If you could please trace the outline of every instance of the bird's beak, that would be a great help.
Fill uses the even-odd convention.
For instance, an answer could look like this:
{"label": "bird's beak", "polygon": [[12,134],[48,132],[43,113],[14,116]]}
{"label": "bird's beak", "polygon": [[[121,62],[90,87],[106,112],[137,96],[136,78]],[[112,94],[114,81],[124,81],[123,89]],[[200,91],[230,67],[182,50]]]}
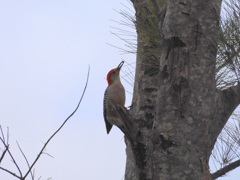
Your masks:
{"label": "bird's beak", "polygon": [[123,61],[118,65],[117,69],[120,70],[124,63],[124,61]]}

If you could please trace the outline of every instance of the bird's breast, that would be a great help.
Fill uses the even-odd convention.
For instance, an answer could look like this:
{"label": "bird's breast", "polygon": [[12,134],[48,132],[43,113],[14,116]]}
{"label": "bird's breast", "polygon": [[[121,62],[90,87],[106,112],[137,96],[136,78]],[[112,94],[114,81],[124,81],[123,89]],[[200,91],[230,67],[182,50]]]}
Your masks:
{"label": "bird's breast", "polygon": [[110,88],[107,89],[108,93],[108,97],[110,101],[111,102],[116,105],[124,107],[125,103],[125,90],[123,86],[121,85],[123,84],[117,84],[115,85],[114,85]]}

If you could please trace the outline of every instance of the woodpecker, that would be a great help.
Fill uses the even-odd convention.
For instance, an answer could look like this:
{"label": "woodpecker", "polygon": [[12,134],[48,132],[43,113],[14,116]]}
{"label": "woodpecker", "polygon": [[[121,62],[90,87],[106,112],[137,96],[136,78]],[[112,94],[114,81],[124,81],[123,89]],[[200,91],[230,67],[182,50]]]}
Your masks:
{"label": "woodpecker", "polygon": [[108,72],[107,77],[108,86],[105,91],[104,96],[104,100],[103,107],[104,105],[103,113],[106,127],[107,133],[108,135],[113,125],[120,126],[122,126],[121,119],[119,114],[116,109],[118,107],[124,107],[125,103],[125,90],[120,80],[120,71],[124,63],[124,61],[122,61],[118,66],[118,67],[113,69]]}

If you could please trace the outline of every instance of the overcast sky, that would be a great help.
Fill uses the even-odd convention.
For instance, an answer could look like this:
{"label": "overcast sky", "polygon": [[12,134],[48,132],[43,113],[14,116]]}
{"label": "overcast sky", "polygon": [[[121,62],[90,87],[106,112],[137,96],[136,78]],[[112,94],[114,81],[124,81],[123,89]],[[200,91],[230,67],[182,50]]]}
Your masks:
{"label": "overcast sky", "polygon": [[[131,8],[130,4],[126,0],[110,1],[88,0],[89,1],[69,0],[0,0],[0,109],[0,122],[6,135],[8,126],[10,134],[10,150],[25,174],[27,166],[17,146],[17,140],[31,164],[48,138],[75,109],[85,84],[87,72],[89,64],[91,69],[89,82],[86,93],[78,111],[54,138],[47,147],[46,154],[42,156],[35,167],[35,175],[37,180],[39,176],[43,180],[50,178],[54,180],[122,180],[124,176],[125,160],[125,146],[122,133],[117,128],[113,128],[109,136],[106,132],[102,112],[103,95],[107,84],[105,78],[108,71],[116,66],[124,59],[130,64],[135,62],[135,55],[123,55],[118,49],[108,45],[107,43],[120,47],[124,47],[123,42],[109,32],[114,30],[110,27],[118,25],[109,19],[118,21],[122,18],[115,10],[125,9],[121,2]],[[7,157],[1,165],[17,173],[17,169]],[[12,176],[0,170],[0,180],[16,180]],[[236,171],[229,174],[226,180],[235,180],[240,174]],[[131,65],[125,65],[122,69],[126,72],[132,71]],[[126,90],[132,92],[131,86],[123,80]],[[130,105],[132,94],[128,93],[126,106]]]}

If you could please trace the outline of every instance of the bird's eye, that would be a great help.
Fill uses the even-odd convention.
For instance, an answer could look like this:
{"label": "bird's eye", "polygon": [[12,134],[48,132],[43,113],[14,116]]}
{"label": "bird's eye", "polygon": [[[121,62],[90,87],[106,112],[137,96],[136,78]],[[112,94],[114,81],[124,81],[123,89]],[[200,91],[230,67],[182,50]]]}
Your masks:
{"label": "bird's eye", "polygon": [[115,74],[115,72],[114,70],[112,74]]}

